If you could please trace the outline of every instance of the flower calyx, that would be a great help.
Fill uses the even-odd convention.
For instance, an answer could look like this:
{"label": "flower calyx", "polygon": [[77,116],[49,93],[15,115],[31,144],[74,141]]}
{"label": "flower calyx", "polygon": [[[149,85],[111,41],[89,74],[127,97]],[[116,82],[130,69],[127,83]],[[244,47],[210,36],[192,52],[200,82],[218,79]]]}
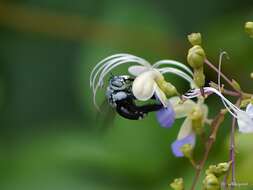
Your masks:
{"label": "flower calyx", "polygon": [[175,86],[168,82],[163,79],[159,79],[155,81],[157,82],[159,88],[164,92],[167,97],[171,97],[172,96],[177,95],[179,94]]}

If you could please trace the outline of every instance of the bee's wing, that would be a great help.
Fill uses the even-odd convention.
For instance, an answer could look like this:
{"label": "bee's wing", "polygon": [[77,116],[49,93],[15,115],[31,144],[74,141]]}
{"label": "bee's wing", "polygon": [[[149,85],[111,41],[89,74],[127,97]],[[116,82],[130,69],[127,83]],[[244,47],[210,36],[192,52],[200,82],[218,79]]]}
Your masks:
{"label": "bee's wing", "polygon": [[99,129],[100,130],[105,130],[113,126],[114,118],[115,120],[116,112],[115,110],[108,102],[106,98],[101,105],[100,107],[100,111],[98,111],[96,118],[96,122],[98,123]]}

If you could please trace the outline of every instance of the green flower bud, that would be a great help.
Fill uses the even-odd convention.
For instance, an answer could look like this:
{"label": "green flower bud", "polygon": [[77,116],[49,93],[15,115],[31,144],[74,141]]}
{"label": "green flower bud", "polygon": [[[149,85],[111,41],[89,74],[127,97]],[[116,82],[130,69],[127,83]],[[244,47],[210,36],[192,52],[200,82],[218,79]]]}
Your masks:
{"label": "green flower bud", "polygon": [[159,87],[168,97],[173,96],[178,94],[177,90],[174,85],[170,84],[172,83],[167,82],[164,80],[160,80],[158,81],[157,82],[157,83]]}
{"label": "green flower bud", "polygon": [[174,179],[174,180],[170,185],[172,189],[177,190],[184,190],[184,183],[182,178],[178,178]]}
{"label": "green flower bud", "polygon": [[244,28],[245,28],[245,32],[248,34],[249,34],[250,37],[253,38],[253,22],[246,22]]}
{"label": "green flower bud", "polygon": [[217,172],[217,166],[215,165],[210,165],[208,169],[205,171],[206,175],[210,174],[214,174],[214,176]]}
{"label": "green flower bud", "polygon": [[203,184],[204,190],[220,190],[220,183],[216,176],[212,174],[208,174],[203,181]]}
{"label": "green flower bud", "polygon": [[190,118],[192,121],[192,127],[196,134],[201,134],[203,131],[203,113],[200,107],[198,106],[196,106],[190,114]]}
{"label": "green flower bud", "polygon": [[206,171],[207,176],[208,174],[212,174],[216,176],[217,177],[219,177],[223,175],[229,170],[231,163],[232,162],[226,162],[222,163],[217,164],[219,165],[213,165],[209,166],[209,167]]}
{"label": "green flower bud", "polygon": [[194,71],[194,80],[197,86],[199,87],[203,87],[205,84],[205,77],[203,69],[203,66],[202,68],[196,69]]}
{"label": "green flower bud", "polygon": [[187,57],[187,60],[190,66],[195,69],[199,69],[199,68],[203,67],[203,65],[205,58],[206,58],[205,53],[202,47],[198,45],[197,45],[193,46],[193,47],[189,49]]}
{"label": "green flower bud", "polygon": [[222,175],[226,173],[229,169],[232,162],[225,162],[223,163],[219,163],[217,166],[217,172],[221,174]]}
{"label": "green flower bud", "polygon": [[241,90],[241,88],[238,82],[233,79],[232,80],[232,84],[235,89],[239,91]]}
{"label": "green flower bud", "polygon": [[180,149],[185,157],[191,159],[192,159],[193,146],[190,144],[184,144]]}
{"label": "green flower bud", "polygon": [[200,33],[190,33],[192,34],[188,35],[188,40],[193,46],[196,45],[201,45],[202,41],[202,38]]}

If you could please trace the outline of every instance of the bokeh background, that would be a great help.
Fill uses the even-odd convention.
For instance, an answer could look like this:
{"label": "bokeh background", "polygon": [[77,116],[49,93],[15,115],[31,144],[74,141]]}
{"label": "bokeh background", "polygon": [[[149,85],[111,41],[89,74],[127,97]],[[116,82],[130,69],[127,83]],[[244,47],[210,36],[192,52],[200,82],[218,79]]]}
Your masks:
{"label": "bokeh background", "polygon": [[[0,5],[0,143],[0,188],[4,190],[135,190],[169,190],[169,184],[175,177],[184,177],[187,187],[191,184],[194,172],[187,160],[176,158],[171,154],[170,145],[175,139],[182,121],[178,121],[171,129],[160,128],[153,113],[142,121],[130,121],[117,116],[106,130],[99,130],[97,113],[92,103],[92,96],[88,80],[90,71],[99,60],[114,53],[127,52],[143,57],[152,62],[162,59],[174,59],[186,63],[187,50],[190,46],[185,36],[192,32],[201,32],[203,36],[203,44],[209,58],[216,64],[221,50],[227,50],[231,59],[224,61],[223,68],[224,72],[241,83],[242,88],[248,91],[253,90],[253,84],[249,77],[250,72],[253,71],[253,41],[244,33],[243,26],[245,21],[253,19],[253,4],[252,0],[238,1],[225,0],[197,1],[133,0],[28,0],[1,0]],[[237,177],[239,182],[252,184],[239,189],[253,189],[252,135],[238,134],[236,139],[237,145]],[[231,118],[227,118],[219,131],[218,138],[211,152],[208,165],[228,160],[229,131]],[[221,105],[218,98],[209,98],[210,116],[214,116]],[[186,90],[187,84],[174,78],[169,79],[176,83],[179,89]],[[216,80],[216,74],[206,69],[208,80]],[[202,156],[201,147],[195,151],[197,159]],[[104,95],[101,91],[98,99],[102,101]],[[121,70],[114,73],[122,73],[125,71]]]}

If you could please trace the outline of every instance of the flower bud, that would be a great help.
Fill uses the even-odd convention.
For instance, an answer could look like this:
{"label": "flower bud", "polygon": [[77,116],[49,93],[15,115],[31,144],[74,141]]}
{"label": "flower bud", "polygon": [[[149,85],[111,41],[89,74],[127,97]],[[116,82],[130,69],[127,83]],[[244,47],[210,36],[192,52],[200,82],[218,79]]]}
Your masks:
{"label": "flower bud", "polygon": [[241,88],[238,82],[233,79],[232,78],[232,82],[233,88],[234,88],[239,91],[241,90]]}
{"label": "flower bud", "polygon": [[253,71],[250,75],[250,76],[253,80]]}
{"label": "flower bud", "polygon": [[197,45],[193,46],[193,47],[189,49],[187,57],[187,60],[189,64],[192,68],[197,69],[203,67],[203,65],[206,55],[205,57],[205,53],[202,47],[198,45]]}
{"label": "flower bud", "polygon": [[193,46],[197,45],[201,45],[202,41],[202,38],[200,33],[190,33],[192,34],[188,35],[188,40]]}
{"label": "flower bud", "polygon": [[198,87],[203,87],[205,84],[205,77],[203,69],[203,66],[202,68],[196,69],[194,71],[194,81]]}
{"label": "flower bud", "polygon": [[226,162],[222,163],[217,164],[219,165],[213,165],[209,166],[209,167],[206,171],[207,176],[208,174],[212,174],[216,176],[217,177],[219,177],[223,175],[229,170],[231,163],[232,162]]}
{"label": "flower bud", "polygon": [[218,173],[222,174],[221,175],[226,173],[229,169],[232,162],[231,161],[229,162],[220,163],[217,165],[217,169]]}
{"label": "flower bud", "polygon": [[170,185],[172,189],[177,190],[184,190],[184,183],[182,178],[178,178],[174,179],[174,180]]}
{"label": "flower bud", "polygon": [[215,175],[217,170],[217,166],[215,165],[210,165],[208,169],[205,171],[206,175],[210,174],[214,174]]}
{"label": "flower bud", "polygon": [[193,146],[190,144],[184,144],[180,149],[184,156],[185,157],[191,159],[192,159]]}
{"label": "flower bud", "polygon": [[200,107],[198,106],[196,106],[190,114],[190,117],[192,121],[192,127],[196,134],[201,134],[203,131],[203,113]]}
{"label": "flower bud", "polygon": [[208,174],[203,181],[204,190],[218,190],[220,189],[220,185],[219,181],[216,176],[212,174]]}
{"label": "flower bud", "polygon": [[253,22],[246,22],[244,28],[245,28],[245,32],[248,34],[249,34],[250,37],[253,38]]}

